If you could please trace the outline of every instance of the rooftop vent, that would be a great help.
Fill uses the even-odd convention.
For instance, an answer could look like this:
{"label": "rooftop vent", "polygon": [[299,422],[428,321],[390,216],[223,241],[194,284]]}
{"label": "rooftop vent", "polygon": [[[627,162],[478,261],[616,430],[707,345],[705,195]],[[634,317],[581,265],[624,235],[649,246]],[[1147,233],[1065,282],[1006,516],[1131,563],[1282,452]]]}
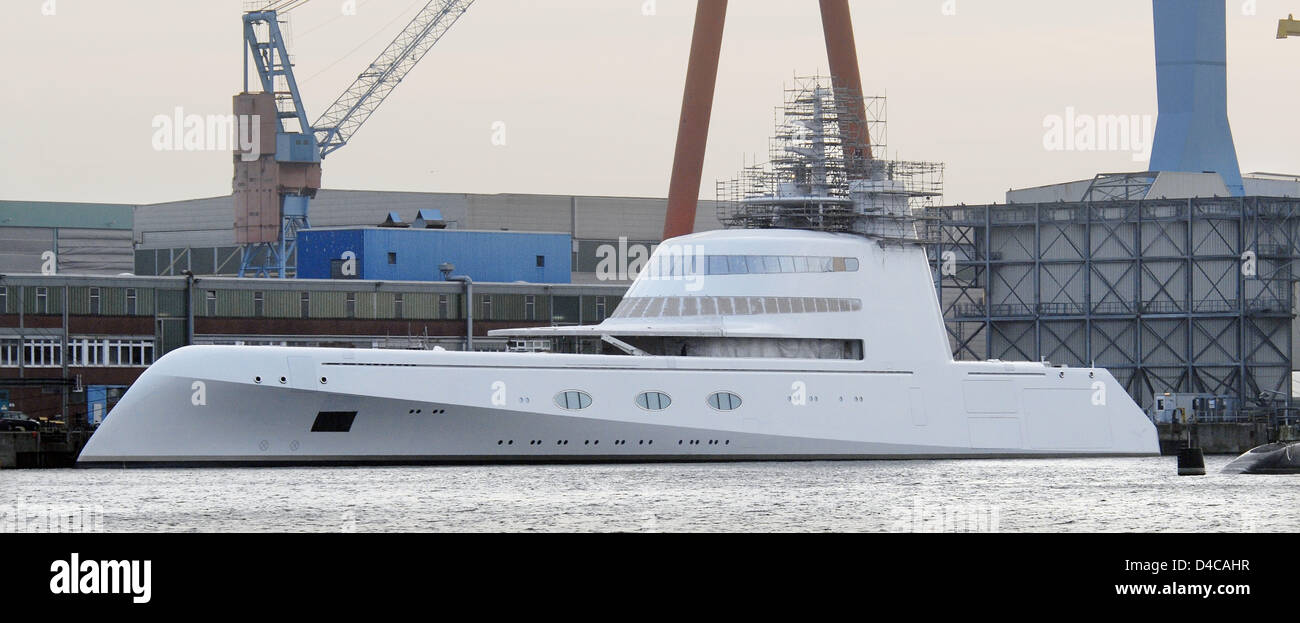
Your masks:
{"label": "rooftop vent", "polygon": [[389,212],[384,222],[379,225],[379,227],[394,228],[408,228],[410,225],[404,222],[397,212]]}
{"label": "rooftop vent", "polygon": [[417,215],[411,226],[417,229],[447,229],[447,224],[442,215],[441,211],[437,209],[423,209],[418,211]]}

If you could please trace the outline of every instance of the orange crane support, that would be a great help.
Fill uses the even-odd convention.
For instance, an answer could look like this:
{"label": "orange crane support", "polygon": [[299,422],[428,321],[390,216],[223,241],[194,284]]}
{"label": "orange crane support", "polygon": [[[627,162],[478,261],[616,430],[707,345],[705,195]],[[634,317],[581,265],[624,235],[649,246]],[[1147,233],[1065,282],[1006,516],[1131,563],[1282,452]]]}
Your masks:
{"label": "orange crane support", "polygon": [[[664,240],[693,233],[697,209],[728,0],[698,0],[697,10],[670,185],[664,232]],[[852,170],[865,177],[872,156],[853,30],[847,0],[820,0],[822,20],[833,84],[840,96],[848,99],[840,105],[857,117],[840,128],[842,135],[849,138],[844,145],[846,160]]]}
{"label": "orange crane support", "polygon": [[851,173],[856,173],[860,177],[865,176],[872,156],[861,78],[848,0],[820,0],[821,14],[830,70],[840,108],[852,114],[855,118],[841,124],[841,136],[845,139],[843,144],[846,165]]}
{"label": "orange crane support", "polygon": [[702,175],[728,0],[699,0],[697,10],[670,185],[664,239],[689,234],[694,230],[695,220]]}

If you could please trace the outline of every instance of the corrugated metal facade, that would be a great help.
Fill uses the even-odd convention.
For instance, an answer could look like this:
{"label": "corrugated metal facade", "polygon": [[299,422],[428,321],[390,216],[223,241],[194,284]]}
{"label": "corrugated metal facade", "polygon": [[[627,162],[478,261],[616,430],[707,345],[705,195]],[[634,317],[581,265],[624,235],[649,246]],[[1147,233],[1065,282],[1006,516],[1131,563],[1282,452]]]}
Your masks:
{"label": "corrugated metal facade", "polygon": [[444,281],[439,268],[442,263],[453,263],[456,275],[467,275],[479,282],[569,283],[571,275],[571,240],[568,234],[389,228],[325,229],[304,231],[299,234],[299,279],[331,279],[334,262],[341,262],[347,252],[357,259],[356,277],[367,280]]}
{"label": "corrugated metal facade", "polygon": [[[112,204],[0,201],[0,274],[41,273],[52,267],[55,272],[71,274],[114,274],[133,270],[132,250],[133,206]],[[53,261],[49,262],[42,256],[47,253],[53,254]]]}

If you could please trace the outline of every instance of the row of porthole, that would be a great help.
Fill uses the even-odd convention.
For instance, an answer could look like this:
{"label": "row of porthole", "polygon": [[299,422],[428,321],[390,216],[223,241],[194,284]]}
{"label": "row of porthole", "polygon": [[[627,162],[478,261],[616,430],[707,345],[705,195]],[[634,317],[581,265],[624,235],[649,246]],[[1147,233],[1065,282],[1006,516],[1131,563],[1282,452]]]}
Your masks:
{"label": "row of porthole", "polygon": [[[582,410],[591,406],[593,402],[591,395],[585,392],[577,390],[569,390],[558,393],[553,400],[559,408],[567,410]],[[653,391],[639,393],[634,401],[639,408],[649,411],[661,411],[667,409],[672,403],[671,397],[663,392]],[[709,395],[706,402],[710,408],[720,411],[732,411],[741,407],[742,400],[736,393],[721,391]]]}
{"label": "row of porthole", "polygon": [[[408,409],[408,415],[415,415],[422,414],[422,409]],[[443,409],[438,409],[434,410],[430,410],[430,414],[445,414],[447,410]]]}
{"label": "row of porthole", "polygon": [[[703,440],[707,441],[707,445],[729,445],[731,440]],[[683,445],[689,443],[689,445],[700,445],[702,440],[679,440],[678,445]],[[514,440],[499,440],[497,445],[513,445]],[[653,445],[654,440],[639,440],[637,445]],[[585,440],[583,445],[599,445],[600,441]],[[530,440],[528,445],[543,445],[543,440]],[[627,445],[628,440],[615,440],[614,445]],[[568,445],[570,440],[557,440],[556,445]]]}
{"label": "row of porthole", "polygon": [[[287,384],[287,377],[283,376],[279,377],[279,384]],[[261,384],[263,380],[261,376],[255,376],[254,381],[257,384]],[[327,384],[328,382],[327,377],[320,377],[320,384]]]}

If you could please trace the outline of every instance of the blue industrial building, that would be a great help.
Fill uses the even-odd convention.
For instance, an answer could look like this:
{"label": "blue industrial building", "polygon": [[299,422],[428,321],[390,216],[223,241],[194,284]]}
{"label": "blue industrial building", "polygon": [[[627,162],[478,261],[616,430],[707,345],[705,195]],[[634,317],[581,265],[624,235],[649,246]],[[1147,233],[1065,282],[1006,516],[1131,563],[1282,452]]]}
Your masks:
{"label": "blue industrial building", "polygon": [[444,279],[439,267],[445,263],[454,264],[454,274],[469,276],[476,282],[566,284],[571,282],[572,240],[570,234],[497,231],[484,231],[390,227],[304,229],[298,233],[298,279],[355,279],[385,281],[440,281]]}

